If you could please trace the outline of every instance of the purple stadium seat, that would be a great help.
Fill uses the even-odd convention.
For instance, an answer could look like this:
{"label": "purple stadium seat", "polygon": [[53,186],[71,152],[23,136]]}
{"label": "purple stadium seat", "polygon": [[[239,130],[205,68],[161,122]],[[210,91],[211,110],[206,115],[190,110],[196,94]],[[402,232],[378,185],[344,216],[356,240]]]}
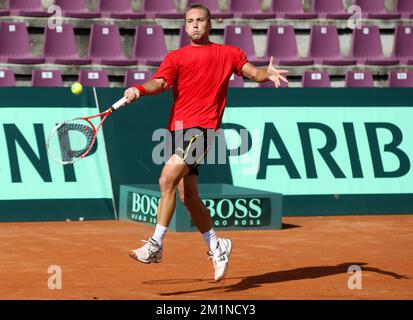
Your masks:
{"label": "purple stadium seat", "polygon": [[91,63],[91,59],[83,58],[79,58],[76,47],[75,37],[73,25],[69,24],[63,24],[60,26],[57,25],[55,29],[45,28],[44,39],[44,48],[43,52],[47,63],[51,63],[67,65],[83,65]]}
{"label": "purple stadium seat", "polygon": [[388,58],[384,56],[382,46],[379,28],[376,26],[362,26],[362,29],[353,29],[353,36],[351,52],[351,56],[357,60],[359,64],[374,65],[396,65],[400,62],[396,59],[392,58]]}
{"label": "purple stadium seat", "polygon": [[25,23],[0,22],[0,62],[4,62],[20,64],[34,64],[43,63],[45,59],[38,57],[33,57],[30,46],[29,41],[29,37],[26,25]]}
{"label": "purple stadium seat", "polygon": [[89,56],[92,60],[93,63],[98,64],[119,66],[126,65],[136,65],[137,62],[136,59],[127,59],[124,55],[122,50],[120,33],[117,25],[103,25],[93,24],[91,30],[91,34],[89,40]]}
{"label": "purple stadium seat", "polygon": [[234,26],[230,25],[225,27],[224,34],[224,44],[235,46],[241,48],[247,56],[248,60],[253,64],[260,65],[264,65],[267,63],[266,60],[257,58],[256,56],[251,27],[246,25],[242,26]]}
{"label": "purple stadium seat", "polygon": [[277,65],[296,66],[300,66],[311,65],[315,62],[313,60],[305,58],[301,58],[298,53],[297,44],[294,28],[293,26],[273,26],[268,27],[266,49],[264,59],[269,62],[270,57],[273,56]]}
{"label": "purple stadium seat", "polygon": [[125,75],[124,86],[128,88],[133,86],[136,85],[141,85],[150,80],[151,80],[153,74],[152,72],[147,70],[145,71],[140,71],[128,70]]}
{"label": "purple stadium seat", "polygon": [[393,51],[393,58],[400,59],[400,64],[413,64],[413,25],[408,26],[404,26],[398,25],[396,28]]}
{"label": "purple stadium seat", "polygon": [[400,19],[401,15],[400,13],[394,12],[390,12],[386,11],[385,6],[385,0],[355,0],[355,4],[361,7],[363,17],[365,18],[374,19]]}
{"label": "purple stadium seat", "polygon": [[109,80],[107,71],[102,70],[100,71],[85,70],[81,70],[79,74],[79,81],[83,86],[88,87],[109,87]]}
{"label": "purple stadium seat", "polygon": [[229,87],[236,88],[236,87],[240,88],[244,87],[244,80],[242,76],[239,76],[235,74],[234,74],[230,77],[229,82]]}
{"label": "purple stadium seat", "polygon": [[62,15],[66,17],[77,18],[98,18],[102,15],[101,14],[97,12],[90,12],[87,7],[87,0],[55,0],[55,4],[61,7],[62,11]]}
{"label": "purple stadium seat", "polygon": [[190,44],[191,42],[185,30],[185,26],[181,26],[180,31],[179,44],[179,48],[181,48]]}
{"label": "purple stadium seat", "polygon": [[135,59],[137,59],[139,64],[154,65],[160,65],[164,58],[167,53],[164,32],[162,26],[158,25],[137,25],[135,33],[133,55]]}
{"label": "purple stadium seat", "polygon": [[0,87],[7,87],[16,86],[16,84],[15,75],[13,71],[8,69],[0,69]]}
{"label": "purple stadium seat", "polygon": [[146,15],[142,12],[137,12],[133,11],[130,0],[100,0],[99,5],[99,10],[102,16],[106,18],[123,19],[144,19]]}
{"label": "purple stadium seat", "polygon": [[188,0],[188,6],[192,4],[202,4],[207,7],[210,11],[212,19],[216,19],[220,18],[222,19],[233,18],[233,14],[229,12],[224,12],[220,11],[218,4],[218,0]]}
{"label": "purple stadium seat", "polygon": [[346,73],[345,82],[345,86],[348,87],[360,88],[361,87],[374,87],[374,83],[372,73],[368,71],[349,71]]}
{"label": "purple stadium seat", "polygon": [[314,60],[316,64],[333,65],[338,66],[349,65],[353,65],[357,64],[357,60],[353,59],[343,58],[341,53],[338,33],[335,25],[327,26],[317,26],[313,25],[311,29],[309,50],[308,57]]}
{"label": "purple stadium seat", "polygon": [[9,10],[0,9],[0,16],[8,16],[10,14]]}
{"label": "purple stadium seat", "polygon": [[184,15],[176,10],[175,1],[173,0],[144,0],[144,11],[147,18],[155,18],[178,19],[183,19]]}
{"label": "purple stadium seat", "polygon": [[317,14],[313,12],[304,12],[302,5],[300,0],[273,0],[272,5],[272,12],[276,14],[278,17],[282,17],[286,19],[313,19],[317,18]]}
{"label": "purple stadium seat", "polygon": [[316,71],[305,71],[302,80],[302,87],[307,88],[324,88],[331,87],[331,84],[329,75],[327,71],[318,72]]}
{"label": "purple stadium seat", "polygon": [[10,15],[15,16],[22,16],[41,17],[45,17],[53,15],[51,14],[53,13],[48,13],[42,6],[41,0],[9,0],[9,5]]}
{"label": "purple stadium seat", "polygon": [[[259,87],[262,88],[275,88],[275,86],[274,82],[270,81],[265,81],[267,82],[263,82],[259,84]],[[283,81],[281,81],[281,86],[278,88],[288,88],[288,83],[287,83]],[[288,81],[288,77],[286,77],[287,79]]]}
{"label": "purple stadium seat", "polygon": [[236,18],[253,19],[273,19],[277,16],[272,12],[263,12],[261,9],[259,0],[229,0],[230,6],[229,4],[230,10]]}
{"label": "purple stadium seat", "polygon": [[389,77],[389,81],[388,86],[391,87],[396,87],[413,88],[413,71],[390,71],[388,77]]}
{"label": "purple stadium seat", "polygon": [[396,7],[396,12],[400,13],[402,16],[402,18],[408,18],[413,19],[413,1],[409,0],[395,0],[396,2],[395,9]]}
{"label": "purple stadium seat", "polygon": [[32,86],[35,87],[61,87],[63,86],[62,75],[60,70],[33,70],[32,73]]}
{"label": "purple stadium seat", "polygon": [[313,11],[318,14],[318,17],[325,19],[347,19],[351,17],[352,15],[351,13],[347,13],[344,9],[343,2],[343,0],[313,0]]}

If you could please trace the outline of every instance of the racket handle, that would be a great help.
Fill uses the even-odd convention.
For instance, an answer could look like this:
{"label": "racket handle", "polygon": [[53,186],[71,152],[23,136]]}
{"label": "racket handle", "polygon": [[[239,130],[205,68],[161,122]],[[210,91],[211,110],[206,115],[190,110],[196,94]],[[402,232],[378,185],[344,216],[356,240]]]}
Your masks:
{"label": "racket handle", "polygon": [[113,112],[114,111],[118,109],[124,104],[127,102],[127,99],[124,97],[122,98],[112,105]]}

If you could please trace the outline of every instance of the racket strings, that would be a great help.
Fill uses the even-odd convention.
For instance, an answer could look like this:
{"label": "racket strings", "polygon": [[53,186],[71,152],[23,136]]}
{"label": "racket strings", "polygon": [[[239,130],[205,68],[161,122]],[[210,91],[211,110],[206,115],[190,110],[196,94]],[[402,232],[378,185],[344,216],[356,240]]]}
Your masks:
{"label": "racket strings", "polygon": [[76,160],[81,158],[89,149],[94,142],[95,136],[95,131],[87,121],[77,119],[60,124],[52,134],[49,140],[49,149],[53,154],[56,160],[63,163],[72,163]]}

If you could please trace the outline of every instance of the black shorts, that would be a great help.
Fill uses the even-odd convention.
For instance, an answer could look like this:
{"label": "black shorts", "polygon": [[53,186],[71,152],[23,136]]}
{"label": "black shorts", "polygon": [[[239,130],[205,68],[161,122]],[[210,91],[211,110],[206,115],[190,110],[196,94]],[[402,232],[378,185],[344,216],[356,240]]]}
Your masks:
{"label": "black shorts", "polygon": [[172,151],[168,154],[175,154],[182,158],[190,168],[189,174],[199,175],[198,168],[208,151],[214,143],[215,139],[215,129],[207,129],[199,127],[194,127],[181,130],[171,131],[171,141],[168,141],[168,151]]}

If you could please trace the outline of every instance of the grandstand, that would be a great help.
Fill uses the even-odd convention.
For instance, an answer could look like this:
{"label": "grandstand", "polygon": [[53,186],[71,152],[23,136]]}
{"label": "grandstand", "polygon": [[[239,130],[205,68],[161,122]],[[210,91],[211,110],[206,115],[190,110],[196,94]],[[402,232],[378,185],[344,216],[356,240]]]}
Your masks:
{"label": "grandstand", "polygon": [[[145,80],[156,70],[166,53],[188,43],[183,28],[182,13],[188,3],[200,2],[210,6],[213,16],[211,40],[218,43],[225,43],[239,46],[246,52],[251,62],[260,65],[266,65],[271,55],[275,56],[279,64],[289,70],[289,87],[386,87],[390,86],[413,87],[413,0],[407,0],[226,0],[80,0],[0,0],[0,86],[67,86],[79,79],[85,86],[112,87],[121,87]],[[354,19],[348,9],[353,3],[361,7],[362,20],[356,21],[360,27],[353,30],[349,26],[349,19]],[[53,3],[61,8],[62,24],[54,28],[47,28],[48,23],[56,24],[56,19],[48,9]],[[248,80],[235,77],[230,86],[255,87],[259,85]]]}

